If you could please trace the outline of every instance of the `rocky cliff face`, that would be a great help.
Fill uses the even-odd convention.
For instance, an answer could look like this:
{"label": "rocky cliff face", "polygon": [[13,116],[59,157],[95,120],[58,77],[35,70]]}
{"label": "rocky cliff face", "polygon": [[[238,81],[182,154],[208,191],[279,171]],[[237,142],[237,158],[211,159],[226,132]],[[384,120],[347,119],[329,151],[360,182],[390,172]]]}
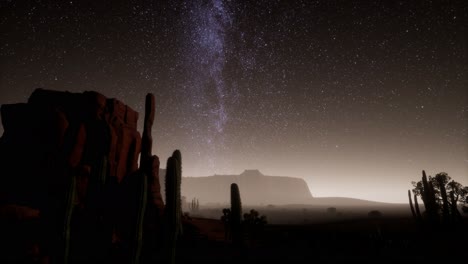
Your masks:
{"label": "rocky cliff face", "polygon": [[[98,257],[104,250],[98,252],[99,248],[110,247],[109,241],[116,240],[131,241],[135,235],[138,203],[147,203],[145,216],[151,228],[145,230],[154,231],[164,207],[160,191],[159,178],[159,158],[151,154],[152,141],[151,132],[154,115],[154,98],[150,93],[147,97],[143,138],[137,130],[138,113],[117,99],[108,98],[96,92],[75,93],[36,89],[30,97],[27,103],[1,105],[1,116],[4,132],[0,140],[0,208],[19,208],[35,214],[29,214],[41,218],[40,225],[33,230],[42,234],[38,240],[41,248],[55,256],[62,254],[57,251],[61,246],[70,242],[62,234],[73,233],[74,249],[81,253],[76,255],[85,259],[91,256]],[[148,193],[148,198],[140,199],[141,193]],[[142,192],[140,186],[145,186],[146,192]],[[141,156],[140,169],[137,158]],[[132,252],[133,248],[128,248],[126,252]]]}
{"label": "rocky cliff face", "polygon": [[86,185],[95,176],[100,166],[106,166],[106,177],[117,182],[121,182],[125,176],[132,175],[138,168],[137,160],[141,147],[141,137],[137,129],[138,113],[118,100],[114,99],[109,99],[96,92],[85,92],[81,94],[37,89],[31,96],[27,103],[2,105],[1,114],[4,131],[0,144],[0,165],[2,169],[2,199],[6,201],[24,203],[33,206],[41,201],[47,191],[55,192],[62,189],[61,185],[68,174],[80,171],[85,174],[89,171],[90,175],[83,175],[81,185]]}
{"label": "rocky cliff face", "polygon": [[[309,202],[312,196],[306,182],[302,179],[298,178],[279,176],[265,176],[257,170],[246,170],[239,175],[219,175],[204,177],[184,177],[182,181],[182,194],[189,201],[194,197],[199,199],[200,203],[214,203],[227,204],[230,200],[229,192],[231,183],[237,183],[239,187],[243,204],[250,205],[287,204],[304,203]],[[159,174],[164,175],[164,173]]]}

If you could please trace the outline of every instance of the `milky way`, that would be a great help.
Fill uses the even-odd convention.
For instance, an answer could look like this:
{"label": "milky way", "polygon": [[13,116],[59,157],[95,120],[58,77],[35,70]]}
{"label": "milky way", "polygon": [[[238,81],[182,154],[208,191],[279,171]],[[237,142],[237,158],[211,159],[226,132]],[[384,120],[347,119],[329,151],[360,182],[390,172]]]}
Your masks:
{"label": "milky way", "polygon": [[152,92],[156,99],[156,113],[153,135],[155,152],[163,163],[174,149],[180,149],[184,157],[184,175],[240,174],[244,169],[259,169],[263,174],[303,177],[315,196],[345,196],[384,201],[407,201],[406,191],[424,168],[431,175],[444,171],[463,184],[468,185],[468,124],[467,5],[462,1],[334,1],[287,0],[229,1],[225,0],[175,1],[82,1],[0,1],[0,103],[25,102],[34,89],[38,87],[76,92],[95,89],[109,97],[116,97],[142,113],[145,93]]}
{"label": "milky way", "polygon": [[[232,22],[230,15],[226,10],[222,1],[216,0],[206,2],[193,1],[188,8],[189,9],[188,16],[184,18],[184,37],[185,41],[181,59],[185,62],[184,64],[187,71],[187,82],[185,87],[189,96],[192,109],[198,112],[199,116],[206,119],[208,125],[196,133],[203,133],[203,136],[197,135],[209,149],[208,159],[209,163],[207,165],[214,169],[216,164],[215,157],[217,148],[223,147],[223,135],[224,127],[229,117],[225,107],[226,101],[230,100],[227,93],[223,73],[227,58],[226,53],[228,52],[226,43],[226,39]],[[199,127],[195,121],[192,127]]]}

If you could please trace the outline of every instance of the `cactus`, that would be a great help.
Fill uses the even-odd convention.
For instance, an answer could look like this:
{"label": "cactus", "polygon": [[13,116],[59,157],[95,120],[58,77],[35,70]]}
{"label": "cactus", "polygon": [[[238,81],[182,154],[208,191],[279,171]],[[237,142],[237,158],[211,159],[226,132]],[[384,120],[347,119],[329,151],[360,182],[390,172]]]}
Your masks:
{"label": "cactus", "polygon": [[429,216],[434,225],[440,224],[439,223],[438,206],[436,201],[435,190],[432,182],[430,180],[428,186],[429,184],[428,196],[430,203],[429,205],[431,209],[430,210],[430,214]]}
{"label": "cactus", "polygon": [[[447,173],[443,172],[437,174],[433,177],[427,177],[424,171],[423,172],[422,180],[418,182],[413,182],[415,196],[414,194],[416,214],[418,222],[424,224],[426,231],[437,232],[457,231],[463,222],[462,216],[458,210],[457,205],[458,196],[456,199],[455,195],[464,186],[454,181],[450,181],[450,178]],[[421,195],[426,209],[424,217],[422,219],[417,202],[417,195]]]}
{"label": "cactus", "polygon": [[181,173],[182,159],[180,150],[175,150],[172,155],[172,157],[176,159],[179,163],[180,167],[179,165],[178,170],[180,170]]}
{"label": "cactus", "polygon": [[[428,178],[424,170],[423,171],[422,181],[414,185],[418,188],[426,209],[425,213],[425,217],[429,226],[441,228],[440,224],[443,224],[446,228],[450,223],[454,223],[455,217],[459,213],[456,206],[456,200],[453,193],[447,194],[446,183],[447,175],[443,173],[437,174],[434,178],[430,177]],[[416,215],[420,222],[422,221],[417,204],[417,196],[415,195]],[[435,189],[437,189],[440,193],[436,193]]]}
{"label": "cactus", "polygon": [[408,191],[408,195],[409,201],[411,212],[413,216],[413,218],[417,219],[416,213],[415,210],[413,206],[411,195],[411,191],[409,189]]}
{"label": "cactus", "polygon": [[178,226],[177,235],[181,235],[183,232],[181,219],[182,213],[181,192],[182,169],[182,158],[180,150],[175,150],[171,156],[177,160],[176,173],[175,195],[176,207],[176,218]]}
{"label": "cactus", "polygon": [[146,210],[148,186],[148,182],[147,175],[142,172],[137,174],[137,178],[139,186],[138,185],[137,192],[138,195],[137,200],[137,205],[138,207],[136,213],[134,235],[134,241],[132,259],[132,264],[136,264],[140,263],[140,259],[141,255],[143,240],[143,226],[144,218]]}
{"label": "cactus", "polygon": [[159,170],[159,159],[156,155],[152,155],[152,146],[153,142],[152,135],[152,128],[154,120],[155,110],[155,99],[153,94],[149,93],[146,95],[145,106],[144,127],[142,137],[140,160],[140,170],[144,172],[148,178],[149,192],[149,202],[158,208],[163,207],[162,199],[160,195]]}
{"label": "cactus", "polygon": [[197,212],[199,209],[199,200],[195,198],[194,197],[189,205],[189,208],[191,212]]}
{"label": "cactus", "polygon": [[436,179],[439,186],[443,203],[442,214],[443,212],[443,221],[446,225],[450,220],[449,217],[449,206],[448,199],[445,187],[445,185],[441,177],[437,177],[436,175]]}
{"label": "cactus", "polygon": [[414,198],[414,204],[417,220],[421,222],[422,220],[422,218],[419,207],[417,195],[415,193]]}
{"label": "cactus", "polygon": [[108,161],[107,156],[104,155],[98,165],[99,165],[98,172],[97,170],[97,175],[99,190],[102,191],[107,181],[107,175],[108,177],[107,169]]}
{"label": "cactus", "polygon": [[152,128],[154,120],[155,104],[155,99],[153,94],[149,93],[146,95],[145,106],[145,111],[144,124],[142,138],[140,160],[140,169],[142,169],[148,177],[154,174],[152,171],[153,167],[152,147],[153,142],[152,135]]}
{"label": "cactus", "polygon": [[462,220],[462,217],[459,211],[458,212],[457,204],[455,199],[454,192],[452,191],[450,192],[451,206],[451,210],[452,221],[455,223],[458,219],[458,221]]}
{"label": "cactus", "polygon": [[437,207],[434,188],[433,187],[432,182],[427,180],[427,176],[424,170],[422,172],[423,176],[422,177],[423,187],[422,198],[426,209],[426,213],[429,220],[432,224],[436,224],[438,221]]}
{"label": "cactus", "polygon": [[424,205],[425,203],[426,209],[427,210],[430,202],[429,201],[429,197],[428,193],[429,187],[427,177],[425,172],[423,169],[422,174],[423,174],[422,178],[423,186],[422,198]]}
{"label": "cactus", "polygon": [[180,194],[181,176],[181,154],[179,150],[176,150],[171,157],[169,157],[167,161],[165,186],[166,192],[166,200],[167,242],[166,244],[168,248],[168,261],[171,263],[175,263],[175,255],[176,245],[177,239],[181,232],[181,198]]}
{"label": "cactus", "polygon": [[222,215],[220,219],[224,224],[225,236],[225,240],[227,240],[231,239],[230,221],[231,211],[229,208],[225,208],[221,211],[223,212],[223,217]]}
{"label": "cactus", "polygon": [[237,184],[232,182],[231,187],[231,212],[230,217],[231,231],[233,242],[233,243],[237,245],[241,245],[242,242],[241,225],[242,208],[239,188]]}
{"label": "cactus", "polygon": [[149,167],[149,161],[152,155],[152,132],[151,132],[154,120],[155,104],[155,99],[153,94],[150,93],[146,95],[145,106],[144,129],[143,128],[142,140],[140,160],[140,166],[146,169]]}
{"label": "cactus", "polygon": [[76,194],[76,177],[73,175],[71,175],[67,193],[66,194],[66,198],[65,213],[63,231],[63,244],[64,248],[63,257],[63,263],[66,264],[68,263],[70,256],[71,230],[71,221],[74,208],[74,202]]}
{"label": "cactus", "polygon": [[242,224],[242,226],[246,229],[242,230],[248,232],[248,237],[250,238],[251,242],[255,242],[255,241],[259,234],[263,231],[264,227],[267,223],[267,217],[264,215],[260,216],[259,212],[251,208],[250,213],[246,213],[242,216],[244,216],[244,220]]}

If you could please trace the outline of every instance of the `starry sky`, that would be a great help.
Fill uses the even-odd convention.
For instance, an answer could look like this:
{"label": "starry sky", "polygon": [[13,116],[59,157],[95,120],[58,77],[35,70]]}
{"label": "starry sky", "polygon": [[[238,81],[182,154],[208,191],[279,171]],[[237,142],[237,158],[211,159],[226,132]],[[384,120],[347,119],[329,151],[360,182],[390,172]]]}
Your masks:
{"label": "starry sky", "polygon": [[153,132],[155,153],[164,161],[176,148],[183,152],[185,176],[204,176],[216,174],[239,174],[245,169],[259,169],[263,174],[300,177],[306,180],[314,196],[342,196],[390,202],[407,202],[406,190],[411,188],[411,180],[419,180],[422,168],[432,175],[444,171],[464,185],[468,185],[468,78],[466,4],[462,1],[304,1],[278,0],[238,1],[233,0],[175,1],[25,1],[1,0],[0,8],[0,104],[25,102],[33,90],[38,87],[75,92],[94,90],[121,100],[143,114],[145,93],[155,93],[157,110]]}

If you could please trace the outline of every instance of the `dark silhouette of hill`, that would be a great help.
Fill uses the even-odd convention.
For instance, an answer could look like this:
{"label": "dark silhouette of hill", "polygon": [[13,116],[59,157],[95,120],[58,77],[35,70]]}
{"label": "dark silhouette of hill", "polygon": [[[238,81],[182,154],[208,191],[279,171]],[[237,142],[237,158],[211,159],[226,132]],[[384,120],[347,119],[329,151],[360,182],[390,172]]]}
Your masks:
{"label": "dark silhouette of hill", "polygon": [[[387,203],[383,202],[373,201],[354,198],[344,197],[315,197],[304,203],[305,204],[315,206],[342,206],[355,207],[388,206],[401,206],[402,204]],[[292,204],[288,206],[303,206],[303,204]]]}
{"label": "dark silhouette of hill", "polygon": [[[305,203],[311,200],[312,196],[307,184],[303,179],[283,176],[269,176],[263,175],[259,170],[246,170],[238,175],[218,175],[203,177],[184,177],[182,181],[182,195],[189,200],[195,197],[202,203],[211,203],[228,204],[230,196],[229,193],[231,183],[237,183],[241,191],[241,195],[244,203],[254,205],[262,205],[274,204],[278,205],[287,204]],[[160,173],[162,182],[164,182],[165,171],[161,169]]]}

